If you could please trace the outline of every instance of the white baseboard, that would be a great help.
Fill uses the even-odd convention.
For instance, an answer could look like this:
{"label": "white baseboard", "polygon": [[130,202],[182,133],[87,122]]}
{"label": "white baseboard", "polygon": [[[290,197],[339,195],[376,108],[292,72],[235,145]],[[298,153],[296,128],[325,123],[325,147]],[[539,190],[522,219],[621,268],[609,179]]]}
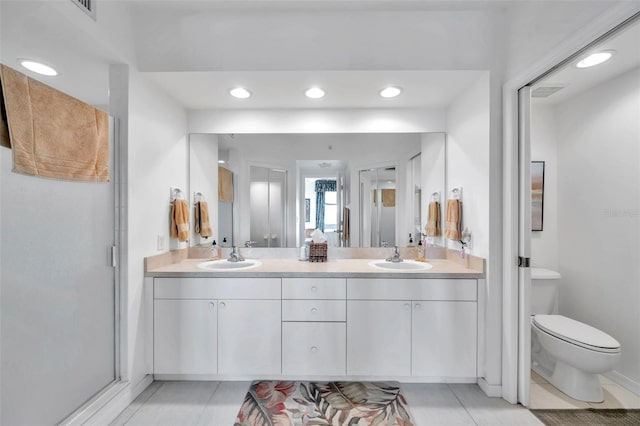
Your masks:
{"label": "white baseboard", "polygon": [[481,377],[482,378],[478,378],[477,383],[483,392],[489,397],[502,397],[502,385],[492,385],[488,383],[485,379]]}
{"label": "white baseboard", "polygon": [[129,382],[124,382],[116,383],[110,391],[91,401],[60,423],[60,425],[68,426],[83,425],[106,425],[110,423],[141,393],[154,381],[152,375],[146,375],[138,384],[133,385]]}
{"label": "white baseboard", "polygon": [[640,396],[640,383],[639,383],[616,371],[612,371],[605,374],[603,374],[614,382],[625,388],[639,396]]}

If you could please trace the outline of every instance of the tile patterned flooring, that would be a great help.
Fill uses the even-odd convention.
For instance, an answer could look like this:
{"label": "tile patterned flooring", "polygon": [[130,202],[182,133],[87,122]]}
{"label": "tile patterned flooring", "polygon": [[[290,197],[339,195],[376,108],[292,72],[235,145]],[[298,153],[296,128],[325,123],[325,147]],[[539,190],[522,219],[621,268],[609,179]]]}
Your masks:
{"label": "tile patterned flooring", "polygon": [[604,376],[600,376],[605,399],[603,403],[591,403],[575,400],[561,392],[532,370],[531,375],[530,402],[530,408],[535,409],[553,409],[616,408],[640,409],[640,397],[612,381]]}
{"label": "tile patterned flooring", "polygon": [[[143,393],[113,421],[111,425],[195,425],[232,426],[250,382],[153,382]],[[510,404],[500,398],[488,398],[476,384],[401,384],[403,392],[408,401],[410,410],[418,426],[436,425],[441,426],[458,425],[481,426],[495,426],[502,425],[515,426],[544,425],[524,407]]]}

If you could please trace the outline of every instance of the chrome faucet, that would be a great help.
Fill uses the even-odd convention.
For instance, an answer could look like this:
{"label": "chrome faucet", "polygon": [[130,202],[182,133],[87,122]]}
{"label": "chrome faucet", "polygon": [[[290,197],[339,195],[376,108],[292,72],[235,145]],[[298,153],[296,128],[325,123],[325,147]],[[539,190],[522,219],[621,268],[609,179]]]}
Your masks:
{"label": "chrome faucet", "polygon": [[239,250],[237,253],[236,248],[236,246],[232,246],[232,251],[229,258],[227,260],[230,262],[238,262],[246,260],[240,255]]}
{"label": "chrome faucet", "polygon": [[403,261],[400,257],[400,254],[398,250],[398,246],[394,246],[394,251],[392,256],[384,260],[388,262],[399,263]]}

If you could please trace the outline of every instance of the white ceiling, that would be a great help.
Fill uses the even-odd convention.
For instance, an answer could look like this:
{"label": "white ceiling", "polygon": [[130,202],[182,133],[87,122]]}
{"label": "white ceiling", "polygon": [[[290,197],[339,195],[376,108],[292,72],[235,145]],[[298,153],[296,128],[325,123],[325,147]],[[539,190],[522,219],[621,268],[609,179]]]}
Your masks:
{"label": "white ceiling", "polygon": [[[468,87],[480,78],[483,72],[477,71],[394,71],[315,71],[191,72],[145,73],[188,109],[261,109],[280,108],[284,109],[343,108],[428,108],[446,107]],[[400,86],[404,90],[397,98],[381,98],[378,91],[388,85]],[[326,92],[325,98],[317,99],[310,99],[305,96],[304,91],[311,86],[321,86]],[[253,95],[247,99],[236,99],[229,94],[229,90],[236,86],[246,87]]]}
{"label": "white ceiling", "polygon": [[[640,21],[634,24],[589,49],[577,59],[573,61],[534,85],[533,90],[542,87],[552,87],[563,86],[564,88],[546,98],[533,98],[534,103],[545,104],[555,104],[561,102],[603,82],[622,74],[632,69],[640,67]],[[588,68],[576,68],[577,62],[592,53],[604,50],[615,50],[616,54],[609,60],[599,65]]]}

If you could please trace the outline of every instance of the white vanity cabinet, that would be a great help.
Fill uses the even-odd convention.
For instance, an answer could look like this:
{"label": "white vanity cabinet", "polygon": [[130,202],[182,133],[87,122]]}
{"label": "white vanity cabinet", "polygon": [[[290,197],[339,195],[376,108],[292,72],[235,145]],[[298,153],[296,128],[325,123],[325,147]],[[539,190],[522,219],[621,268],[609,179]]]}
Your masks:
{"label": "white vanity cabinet", "polygon": [[346,278],[283,278],[282,287],[282,374],[290,376],[345,376],[346,370]]}
{"label": "white vanity cabinet", "polygon": [[217,302],[213,300],[167,300],[154,300],[154,374],[217,374]]}
{"label": "white vanity cabinet", "polygon": [[348,374],[358,376],[409,376],[411,372],[411,301],[349,300],[347,304],[347,343]]}
{"label": "white vanity cabinet", "polygon": [[469,380],[477,377],[477,280],[471,279],[349,279],[347,283],[347,327],[348,375],[386,376],[407,376],[438,379],[449,381],[458,379]]}
{"label": "white vanity cabinet", "polygon": [[153,286],[153,373],[161,377],[188,376],[204,377],[213,375],[245,377],[249,375],[279,375],[281,371],[281,278],[155,278]]}

